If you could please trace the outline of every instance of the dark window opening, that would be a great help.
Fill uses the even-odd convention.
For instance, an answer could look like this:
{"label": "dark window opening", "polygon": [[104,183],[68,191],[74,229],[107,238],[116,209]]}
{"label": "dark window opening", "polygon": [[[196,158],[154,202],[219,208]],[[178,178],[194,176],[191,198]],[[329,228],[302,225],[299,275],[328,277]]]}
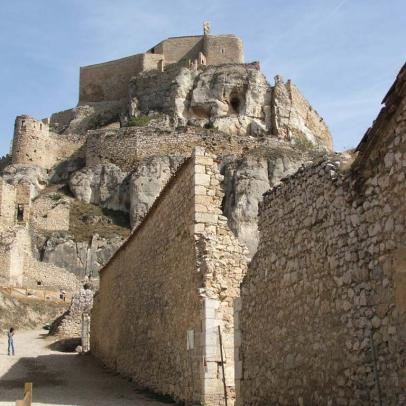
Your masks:
{"label": "dark window opening", "polygon": [[155,53],[155,49],[153,47],[150,52],[153,54]]}
{"label": "dark window opening", "polygon": [[42,284],[42,282],[41,281],[37,281],[37,286],[41,286]]}
{"label": "dark window opening", "polygon": [[24,206],[22,204],[18,204],[17,207],[17,220],[18,222],[22,222],[24,219]]}
{"label": "dark window opening", "polygon": [[232,108],[235,113],[239,113],[240,112],[241,104],[240,99],[237,97],[232,97],[230,101],[230,104]]}

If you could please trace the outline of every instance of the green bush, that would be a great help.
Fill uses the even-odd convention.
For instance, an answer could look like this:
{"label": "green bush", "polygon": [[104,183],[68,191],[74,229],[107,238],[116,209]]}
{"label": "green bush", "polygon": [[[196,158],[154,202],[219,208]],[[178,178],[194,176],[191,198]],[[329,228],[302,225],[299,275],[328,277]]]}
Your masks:
{"label": "green bush", "polygon": [[63,197],[58,193],[54,193],[50,195],[49,194],[49,198],[54,201],[58,201]]}
{"label": "green bush", "polygon": [[206,129],[210,129],[217,130],[217,126],[216,128],[213,123],[209,121],[208,123],[204,124],[204,128]]}
{"label": "green bush", "polygon": [[305,136],[301,135],[295,138],[294,145],[295,146],[299,149],[303,151],[305,151],[314,150],[316,147],[312,142],[308,140]]}
{"label": "green bush", "polygon": [[97,129],[114,122],[119,121],[119,114],[117,113],[108,113],[104,114],[98,113],[90,118],[88,124],[88,129]]}
{"label": "green bush", "polygon": [[147,125],[150,121],[151,120],[149,116],[143,115],[139,115],[141,116],[137,116],[131,117],[128,121],[127,126],[130,127],[142,127]]}

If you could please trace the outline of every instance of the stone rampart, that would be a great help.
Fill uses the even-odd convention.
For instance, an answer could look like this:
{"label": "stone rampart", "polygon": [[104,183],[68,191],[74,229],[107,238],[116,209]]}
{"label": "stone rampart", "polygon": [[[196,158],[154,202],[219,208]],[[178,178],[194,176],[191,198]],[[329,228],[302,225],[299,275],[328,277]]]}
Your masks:
{"label": "stone rampart", "polygon": [[243,53],[243,47],[241,39],[233,35],[223,35],[217,36],[211,35],[197,36],[174,37],[164,40],[145,53],[138,54],[116,60],[98,64],[81,67],[80,74],[79,104],[85,104],[91,102],[112,101],[126,98],[128,94],[128,83],[133,76],[149,70],[157,70],[158,75],[165,65],[179,64],[183,66],[188,66],[189,62],[197,59],[201,53],[207,53],[208,57],[204,58],[206,64],[242,63],[244,58]]}
{"label": "stone rampart", "polygon": [[128,83],[132,76],[149,69],[157,69],[159,61],[163,59],[162,55],[144,54],[139,54],[120,59],[93,65],[86,66],[80,68],[80,88],[79,103],[84,104],[88,102],[95,102],[119,100],[127,97],[128,93]]}
{"label": "stone rampart", "polygon": [[272,112],[273,132],[280,137],[288,139],[296,139],[300,142],[311,142],[314,144],[321,144],[326,146],[328,150],[332,150],[332,140],[328,128],[323,119],[304,97],[295,85],[289,79],[285,84],[280,76],[276,76],[272,96],[271,108]]}
{"label": "stone rampart", "polygon": [[244,63],[244,58],[243,43],[241,39],[233,35],[224,35],[220,36],[208,35],[204,35],[203,50],[202,51],[206,58],[206,63],[209,65],[216,65],[232,63]]}
{"label": "stone rampart", "polygon": [[18,226],[8,230],[4,229],[0,234],[1,239],[0,250],[0,281],[4,284],[11,286],[21,287],[23,284],[24,264],[25,254],[29,245],[29,235],[26,228],[22,226]]}
{"label": "stone rampart", "polygon": [[0,178],[0,227],[7,227],[13,225],[15,222],[16,210],[15,206],[16,198],[16,190],[14,186],[9,184]]}
{"label": "stone rampart", "polygon": [[49,131],[49,126],[41,121],[28,116],[24,115],[16,117],[12,150],[12,163],[17,164],[36,165],[46,169],[49,169],[56,165],[60,162],[78,153],[83,141],[76,137],[72,136],[64,136],[55,134]]}
{"label": "stone rampart", "polygon": [[203,36],[200,35],[198,36],[174,37],[166,39],[155,46],[148,51],[150,53],[154,52],[155,54],[159,54],[163,55],[166,64],[172,64],[177,63],[183,60],[184,61],[193,60],[197,58],[199,52],[201,52],[203,48]]}
{"label": "stone rampart", "polygon": [[50,334],[62,337],[81,337],[82,327],[82,317],[84,313],[90,314],[93,304],[93,298],[94,292],[90,289],[81,288],[79,292],[72,297],[72,301],[68,311],[63,314],[60,318],[56,320],[51,328]]}
{"label": "stone rampart", "polygon": [[142,159],[158,155],[185,156],[190,156],[194,147],[200,146],[215,154],[220,156],[233,154],[240,155],[249,151],[262,150],[265,155],[273,151],[279,151],[282,155],[285,150],[287,154],[292,154],[292,149],[290,145],[275,138],[263,138],[259,140],[251,137],[244,137],[229,135],[221,132],[195,127],[186,127],[165,131],[152,127],[131,127],[127,128],[89,131],[85,147],[86,159],[86,166],[94,167],[100,164],[112,163],[124,170],[133,170],[136,164]]}
{"label": "stone rampart", "polygon": [[241,315],[243,372],[242,401],[243,406],[271,404],[346,404],[350,405],[401,404],[406,403],[406,270],[406,207],[405,203],[406,123],[405,74],[402,81],[398,80],[372,130],[368,132],[359,149],[363,162],[355,161],[349,173],[340,170],[336,163],[327,161],[301,170],[267,193],[260,208],[259,224],[260,236],[259,247],[243,283]]}
{"label": "stone rampart", "polygon": [[70,202],[56,193],[46,196],[38,196],[32,203],[31,213],[30,218],[32,227],[37,230],[44,231],[69,231],[70,211]]}
{"label": "stone rampart", "polygon": [[211,155],[198,148],[193,158],[186,161],[166,186],[143,221],[100,273],[100,289],[95,299],[92,315],[91,350],[109,366],[132,378],[135,382],[154,391],[169,395],[181,401],[197,401],[207,405],[224,405],[224,398],[218,328],[222,331],[229,405],[234,403],[234,354],[235,350],[233,314],[234,299],[239,296],[239,285],[246,268],[245,248],[241,246],[227,227],[227,219],[221,215],[221,206],[222,193],[219,185],[222,178]]}

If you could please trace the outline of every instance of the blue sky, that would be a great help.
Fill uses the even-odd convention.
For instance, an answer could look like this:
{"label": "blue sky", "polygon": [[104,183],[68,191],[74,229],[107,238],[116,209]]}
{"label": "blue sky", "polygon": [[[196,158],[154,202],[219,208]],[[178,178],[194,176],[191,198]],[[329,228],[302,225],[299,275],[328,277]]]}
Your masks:
{"label": "blue sky", "polygon": [[79,67],[145,51],[165,37],[201,33],[203,20],[211,21],[213,33],[235,33],[244,39],[246,62],[258,60],[270,83],[276,74],[292,79],[317,111],[324,117],[333,135],[335,149],[342,150],[356,145],[379,111],[380,103],[406,58],[406,0],[213,0],[209,1],[171,0],[16,0],[0,2],[0,79],[1,97],[0,122],[0,156],[9,151],[15,115],[24,113],[39,118],[48,117],[51,113],[72,107],[77,104]]}

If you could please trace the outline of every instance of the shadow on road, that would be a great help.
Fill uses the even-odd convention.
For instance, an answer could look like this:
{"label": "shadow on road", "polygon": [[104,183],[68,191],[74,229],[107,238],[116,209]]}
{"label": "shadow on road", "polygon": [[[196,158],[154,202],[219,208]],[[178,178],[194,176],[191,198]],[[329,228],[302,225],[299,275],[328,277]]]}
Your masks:
{"label": "shadow on road", "polygon": [[118,376],[113,372],[103,367],[101,363],[90,355],[82,355],[62,353],[20,358],[16,363],[9,368],[7,372],[0,377],[0,405],[4,402],[12,403],[22,397],[24,382],[33,382],[33,402],[47,405],[104,406],[111,406],[115,405],[128,406],[161,405],[168,402],[164,399],[159,399],[155,396],[146,392],[139,391],[133,384]]}

